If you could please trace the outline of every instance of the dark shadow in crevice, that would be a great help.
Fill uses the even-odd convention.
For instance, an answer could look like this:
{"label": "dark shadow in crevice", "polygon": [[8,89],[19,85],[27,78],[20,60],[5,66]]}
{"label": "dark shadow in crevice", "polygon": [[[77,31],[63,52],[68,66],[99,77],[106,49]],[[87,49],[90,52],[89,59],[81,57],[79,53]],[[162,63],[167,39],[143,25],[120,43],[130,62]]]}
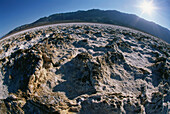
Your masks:
{"label": "dark shadow in crevice", "polygon": [[[66,80],[63,82],[62,82],[53,88],[53,92],[57,92],[60,91],[65,92],[67,97],[70,99],[74,99],[74,98],[83,94],[92,94],[96,93],[96,91],[92,83],[90,77],[91,79],[91,75],[92,77],[91,71],[88,66],[87,63],[90,64],[88,56],[87,57],[78,55],[70,61],[63,65],[61,67],[56,73],[57,74],[61,74],[63,75],[62,79]],[[82,62],[85,61],[87,62]]]}
{"label": "dark shadow in crevice", "polygon": [[26,51],[20,50],[18,50],[9,57],[9,61],[5,64],[1,70],[2,75],[4,75],[3,84],[6,85],[7,85],[9,94],[10,93],[16,93],[20,88],[22,91],[26,91],[28,84],[30,76],[35,73],[35,69],[40,59],[39,57],[38,57],[33,53],[29,51],[25,50]]}

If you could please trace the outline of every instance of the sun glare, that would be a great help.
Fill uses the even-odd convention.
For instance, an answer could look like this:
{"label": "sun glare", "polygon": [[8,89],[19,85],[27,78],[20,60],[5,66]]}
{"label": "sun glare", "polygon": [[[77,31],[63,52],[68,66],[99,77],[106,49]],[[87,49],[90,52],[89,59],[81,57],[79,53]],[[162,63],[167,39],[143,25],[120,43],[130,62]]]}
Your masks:
{"label": "sun glare", "polygon": [[144,0],[142,4],[141,2],[141,5],[139,7],[141,8],[142,12],[142,13],[146,13],[150,15],[151,15],[156,8],[155,7],[153,3],[153,0],[147,1],[149,0]]}

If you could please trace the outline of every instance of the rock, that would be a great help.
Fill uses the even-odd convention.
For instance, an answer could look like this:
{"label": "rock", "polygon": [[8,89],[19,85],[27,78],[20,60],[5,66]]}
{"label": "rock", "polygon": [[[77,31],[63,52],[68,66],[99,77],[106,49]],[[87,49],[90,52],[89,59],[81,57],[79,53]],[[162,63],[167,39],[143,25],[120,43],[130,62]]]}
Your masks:
{"label": "rock", "polygon": [[78,107],[71,107],[69,110],[69,112],[79,112],[80,108]]}
{"label": "rock", "polygon": [[97,32],[93,34],[97,37],[103,37],[105,35],[101,32]]}
{"label": "rock", "polygon": [[29,34],[25,36],[25,38],[28,42],[29,41],[34,37],[33,34]]}

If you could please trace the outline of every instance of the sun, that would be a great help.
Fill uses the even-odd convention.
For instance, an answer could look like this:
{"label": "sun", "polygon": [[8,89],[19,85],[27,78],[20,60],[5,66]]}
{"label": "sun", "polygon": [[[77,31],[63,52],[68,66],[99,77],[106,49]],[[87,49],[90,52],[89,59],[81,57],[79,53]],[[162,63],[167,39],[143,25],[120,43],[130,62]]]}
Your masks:
{"label": "sun", "polygon": [[153,12],[156,8],[153,3],[153,0],[145,0],[140,4],[139,8],[140,7],[142,11],[142,13],[152,14]]}

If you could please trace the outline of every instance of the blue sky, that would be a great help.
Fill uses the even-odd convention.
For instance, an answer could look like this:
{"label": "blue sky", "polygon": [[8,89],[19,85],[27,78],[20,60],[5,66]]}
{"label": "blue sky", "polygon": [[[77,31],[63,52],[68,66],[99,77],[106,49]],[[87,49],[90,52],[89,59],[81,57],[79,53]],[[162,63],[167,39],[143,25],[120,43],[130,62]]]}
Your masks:
{"label": "blue sky", "polygon": [[51,15],[52,14],[64,12],[70,12],[80,10],[96,9],[109,10],[118,10],[122,12],[133,14],[135,14],[147,20],[152,21],[160,25],[169,29],[170,29],[170,0],[153,0],[154,5],[158,8],[153,11],[152,15],[144,14],[142,14],[142,9],[136,6],[139,6],[143,0],[0,0],[0,36],[4,35],[7,33],[11,30],[19,26],[24,24],[28,24],[37,20],[42,17]]}

